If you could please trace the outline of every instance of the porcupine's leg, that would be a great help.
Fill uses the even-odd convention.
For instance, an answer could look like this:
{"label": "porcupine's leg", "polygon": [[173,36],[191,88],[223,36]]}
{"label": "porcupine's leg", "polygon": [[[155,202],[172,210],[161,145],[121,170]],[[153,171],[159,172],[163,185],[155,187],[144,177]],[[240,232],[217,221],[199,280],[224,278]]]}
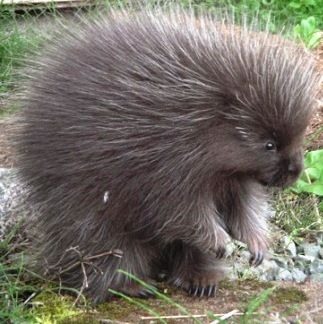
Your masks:
{"label": "porcupine's leg", "polygon": [[[132,296],[146,298],[154,294],[151,290],[147,289],[132,279],[127,275],[117,270],[121,269],[135,276],[148,284],[152,284],[151,278],[152,276],[152,261],[156,256],[156,252],[154,248],[135,242],[123,239],[118,242],[115,239],[115,248],[111,248],[107,247],[103,250],[96,252],[88,253],[83,257],[82,264],[80,264],[69,272],[64,274],[67,280],[75,287],[79,289],[83,280],[83,285],[84,291],[92,297],[95,303],[104,301],[115,295],[109,290],[110,289]],[[104,251],[110,251],[111,253],[104,253]]]}
{"label": "porcupine's leg", "polygon": [[224,272],[221,260],[217,259],[213,255],[200,250],[197,248],[178,241],[173,243],[170,249],[168,263],[169,277],[168,281],[169,283],[186,291],[191,295],[199,297],[209,297],[214,296],[217,290],[219,281],[223,278]]}
{"label": "porcupine's leg", "polygon": [[235,201],[234,208],[230,217],[230,221],[227,222],[227,225],[233,238],[246,243],[251,254],[250,264],[257,266],[262,263],[266,251],[268,246],[267,227],[265,216],[267,205],[265,198],[266,195],[263,191],[262,186],[250,181],[241,182],[239,192],[233,193]]}
{"label": "porcupine's leg", "polygon": [[180,224],[176,224],[176,229],[167,231],[166,233],[176,233],[177,237],[174,236],[168,255],[168,267],[169,277],[168,281],[175,286],[182,288],[192,295],[197,296],[210,296],[214,295],[217,289],[217,285],[224,275],[221,260],[225,254],[226,245],[229,240],[229,236],[225,228],[225,225],[217,211],[213,201],[207,197],[203,199],[199,196],[199,201],[192,205],[195,209],[186,210],[186,215],[191,215],[191,223],[184,222]]}

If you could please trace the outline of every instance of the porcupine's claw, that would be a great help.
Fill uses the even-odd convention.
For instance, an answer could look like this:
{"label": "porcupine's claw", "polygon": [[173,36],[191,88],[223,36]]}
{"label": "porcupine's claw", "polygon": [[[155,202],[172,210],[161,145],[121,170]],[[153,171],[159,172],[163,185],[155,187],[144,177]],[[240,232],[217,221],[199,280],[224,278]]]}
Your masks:
{"label": "porcupine's claw", "polygon": [[147,288],[145,288],[139,292],[139,297],[146,299],[150,298],[154,296],[155,296],[155,295],[154,291]]}
{"label": "porcupine's claw", "polygon": [[188,293],[193,296],[202,298],[203,297],[211,297],[215,295],[217,291],[218,286],[214,284],[215,285],[201,286],[192,286],[188,289]]}
{"label": "porcupine's claw", "polygon": [[151,287],[143,288],[139,293],[139,297],[144,298],[150,298],[156,296],[156,294],[155,292],[159,290],[158,286],[155,284],[150,282],[149,285]]}
{"label": "porcupine's claw", "polygon": [[220,246],[216,248],[211,250],[212,255],[217,259],[221,259],[225,256],[226,252],[226,248],[224,246]]}
{"label": "porcupine's claw", "polygon": [[215,296],[216,292],[217,292],[218,286],[216,285],[211,285],[207,286],[207,297]]}
{"label": "porcupine's claw", "polygon": [[260,251],[255,251],[257,252],[252,253],[250,258],[249,260],[249,264],[252,266],[256,267],[260,265],[263,261],[264,257],[264,253]]}
{"label": "porcupine's claw", "polygon": [[170,283],[175,286],[175,287],[183,289],[185,291],[190,295],[196,297],[201,297],[199,298],[205,297],[209,298],[210,297],[214,297],[217,291],[218,287],[218,285],[214,283],[215,284],[209,284],[207,285],[190,283],[186,281],[183,281],[178,278]]}

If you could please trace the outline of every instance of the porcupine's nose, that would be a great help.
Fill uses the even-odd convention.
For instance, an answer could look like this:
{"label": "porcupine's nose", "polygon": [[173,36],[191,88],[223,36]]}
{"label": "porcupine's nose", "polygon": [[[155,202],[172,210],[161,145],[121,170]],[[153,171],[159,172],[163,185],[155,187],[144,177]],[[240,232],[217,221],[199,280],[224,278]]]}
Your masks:
{"label": "porcupine's nose", "polygon": [[302,171],[304,167],[303,158],[301,155],[300,157],[295,159],[291,160],[288,166],[288,173],[291,179],[292,178],[298,178],[298,177]]}

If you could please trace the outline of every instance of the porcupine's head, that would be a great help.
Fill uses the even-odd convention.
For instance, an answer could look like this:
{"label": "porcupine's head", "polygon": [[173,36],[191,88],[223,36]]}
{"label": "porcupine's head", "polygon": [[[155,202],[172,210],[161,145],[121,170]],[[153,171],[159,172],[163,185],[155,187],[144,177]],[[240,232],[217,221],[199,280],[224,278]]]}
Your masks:
{"label": "porcupine's head", "polygon": [[303,48],[281,38],[260,33],[254,35],[243,30],[234,32],[229,31],[225,42],[218,47],[222,50],[222,65],[219,70],[219,74],[222,81],[221,90],[222,94],[224,123],[220,126],[223,135],[221,141],[223,155],[220,159],[224,169],[235,174],[247,175],[264,185],[270,186],[285,187],[296,181],[303,168],[303,143],[305,132],[315,104],[315,90],[318,83],[313,61],[309,54]]}

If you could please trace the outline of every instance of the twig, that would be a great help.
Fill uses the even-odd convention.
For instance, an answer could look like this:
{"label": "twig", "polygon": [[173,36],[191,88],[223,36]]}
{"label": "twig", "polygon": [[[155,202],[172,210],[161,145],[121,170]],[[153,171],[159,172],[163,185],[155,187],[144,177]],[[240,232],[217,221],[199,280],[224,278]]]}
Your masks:
{"label": "twig", "polygon": [[31,299],[35,297],[36,293],[32,293],[24,302],[23,304],[26,305]]}
{"label": "twig", "polygon": [[[77,251],[75,250],[79,248],[78,246],[74,246],[76,247],[71,247],[68,249],[66,249],[60,258],[55,264],[50,266],[48,265],[49,270],[51,268],[53,269],[57,267],[61,262],[64,258],[67,253],[68,252],[72,250]],[[79,263],[75,263],[73,264],[67,269],[70,269],[73,265],[75,266]],[[65,273],[65,270],[64,271]]]}
{"label": "twig", "polygon": [[237,310],[232,310],[232,311],[226,314],[225,314],[218,319],[220,320],[215,320],[210,323],[211,324],[218,324],[219,322],[228,318],[235,315],[243,315],[243,313],[239,313],[239,311]]}
{"label": "twig", "polygon": [[109,324],[107,323],[112,324],[132,324],[128,322],[115,321],[115,320],[104,319],[100,319],[99,322],[100,323],[105,324]]}
{"label": "twig", "polygon": [[119,249],[115,249],[111,250],[107,252],[100,254],[92,256],[86,258],[86,260],[91,260],[95,259],[108,255],[113,255],[113,256],[121,258],[123,255],[123,251]]}
{"label": "twig", "polygon": [[[74,247],[70,247],[70,248],[65,250],[65,251],[57,263],[52,266],[48,266],[49,269],[54,268],[62,261],[65,256],[67,252],[73,251],[79,255],[79,260],[73,263],[69,266],[63,269],[60,269],[59,274],[59,275],[63,274],[76,267],[77,266],[84,264],[90,265],[94,265],[93,263],[89,262],[89,261],[103,257],[107,255],[112,255],[116,257],[121,258],[123,254],[123,251],[116,249],[96,255],[87,257],[84,257],[81,252],[81,251],[78,250],[78,246]],[[103,272],[100,270],[99,268],[100,272]]]}
{"label": "twig", "polygon": [[52,266],[48,266],[48,270],[57,267],[61,262],[68,252],[74,251],[78,256],[78,260],[75,262],[64,268],[59,268],[57,275],[60,279],[61,275],[78,266],[80,266],[82,271],[83,277],[83,282],[81,287],[77,295],[74,305],[77,304],[85,289],[89,287],[88,279],[87,277],[86,266],[90,266],[94,267],[94,271],[98,271],[103,274],[103,271],[95,264],[91,261],[108,255],[112,255],[121,259],[123,255],[123,251],[119,249],[114,249],[107,252],[100,253],[100,254],[87,257],[83,255],[82,251],[79,250],[79,246],[75,246],[65,250],[63,254],[57,263]]}
{"label": "twig", "polygon": [[[196,318],[205,318],[209,316],[207,315],[172,315],[174,316],[169,315],[167,316],[159,316],[161,317],[149,316],[141,317],[140,320],[146,321],[150,320],[163,319],[177,319]],[[220,320],[226,319],[232,316],[240,316],[245,314],[243,313],[242,313],[237,310],[234,310],[230,312],[225,314],[211,314],[214,316],[220,317]],[[211,322],[211,324],[215,324],[219,322],[218,320]]]}

